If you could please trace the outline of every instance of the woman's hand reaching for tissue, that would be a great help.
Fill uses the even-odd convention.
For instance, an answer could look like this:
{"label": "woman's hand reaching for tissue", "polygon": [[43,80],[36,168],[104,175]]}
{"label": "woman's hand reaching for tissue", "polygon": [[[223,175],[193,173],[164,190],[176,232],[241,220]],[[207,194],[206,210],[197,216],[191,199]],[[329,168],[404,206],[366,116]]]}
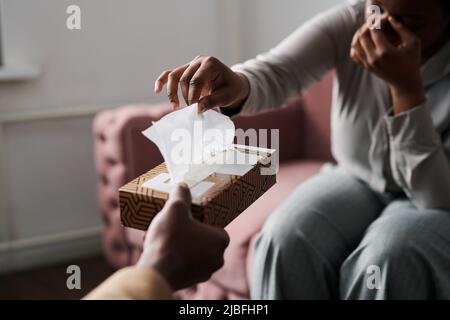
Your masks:
{"label": "woman's hand reaching for tissue", "polygon": [[180,108],[180,101],[178,95],[178,86],[180,86],[183,97],[187,105],[198,103],[200,111],[205,111],[209,109],[218,107],[223,108],[233,108],[238,109],[248,97],[250,89],[249,83],[246,77],[242,74],[235,72],[216,58],[212,57],[208,57],[198,56],[191,62],[177,68],[164,71],[155,82],[155,93],[161,93],[165,84],[167,84],[167,95],[174,109]]}

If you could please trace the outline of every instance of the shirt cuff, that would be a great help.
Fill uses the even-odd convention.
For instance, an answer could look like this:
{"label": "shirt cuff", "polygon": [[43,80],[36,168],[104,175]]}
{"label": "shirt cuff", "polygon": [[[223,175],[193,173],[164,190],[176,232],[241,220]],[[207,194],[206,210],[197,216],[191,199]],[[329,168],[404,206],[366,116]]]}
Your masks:
{"label": "shirt cuff", "polygon": [[241,115],[249,115],[258,112],[257,107],[258,109],[259,104],[257,92],[257,79],[254,74],[253,74],[245,68],[243,64],[239,64],[230,68],[235,72],[243,74],[247,79],[249,83],[249,94],[246,100],[243,105],[242,105],[238,114]]}
{"label": "shirt cuff", "polygon": [[423,147],[433,147],[441,143],[440,137],[436,131],[431,114],[427,104],[425,103],[410,110],[394,116],[392,110],[385,118],[391,143],[400,148]]}

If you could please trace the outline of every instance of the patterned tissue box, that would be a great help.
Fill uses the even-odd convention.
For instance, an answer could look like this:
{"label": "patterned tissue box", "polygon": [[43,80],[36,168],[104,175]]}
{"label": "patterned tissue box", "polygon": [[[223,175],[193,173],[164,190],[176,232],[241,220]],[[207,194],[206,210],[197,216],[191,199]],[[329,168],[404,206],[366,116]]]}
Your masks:
{"label": "patterned tissue box", "polygon": [[[237,175],[222,173],[213,173],[199,183],[190,186],[193,201],[191,206],[192,216],[199,221],[209,225],[223,228],[231,222],[260,197],[276,183],[276,170],[273,165],[274,150],[269,149],[235,145],[236,150],[252,155],[256,155],[258,160],[247,169],[243,175]],[[169,194],[151,187],[153,181],[160,180],[170,180],[166,166],[164,163],[145,173],[119,189],[121,219],[123,226],[147,231],[149,225],[158,212],[163,208]]]}

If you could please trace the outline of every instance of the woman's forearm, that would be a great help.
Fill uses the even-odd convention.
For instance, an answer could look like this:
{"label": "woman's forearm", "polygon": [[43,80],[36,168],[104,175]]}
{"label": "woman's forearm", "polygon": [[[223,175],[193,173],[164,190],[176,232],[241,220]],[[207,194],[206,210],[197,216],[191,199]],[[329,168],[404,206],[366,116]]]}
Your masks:
{"label": "woman's forearm", "polygon": [[392,99],[394,115],[397,115],[410,110],[422,104],[426,101],[425,91],[421,79],[415,80],[410,83],[405,83],[401,85],[391,85],[390,88]]}
{"label": "woman's forearm", "polygon": [[232,67],[233,71],[243,74],[248,79],[250,88],[249,95],[242,106],[236,106],[242,108],[242,114],[256,113],[280,107],[292,96],[297,95],[322,78],[340,62],[348,58],[348,46],[357,24],[356,17],[361,5],[351,5],[346,3],[339,5],[316,16],[304,24],[270,51],[246,62]]}

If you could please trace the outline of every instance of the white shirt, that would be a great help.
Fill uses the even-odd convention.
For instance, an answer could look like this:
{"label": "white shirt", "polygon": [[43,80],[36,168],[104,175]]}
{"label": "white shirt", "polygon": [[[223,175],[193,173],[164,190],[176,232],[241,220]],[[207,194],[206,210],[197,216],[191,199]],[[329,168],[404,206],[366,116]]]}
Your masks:
{"label": "white shirt", "polygon": [[387,83],[355,63],[350,57],[350,49],[353,36],[364,22],[365,1],[353,1],[335,7],[317,16],[299,28],[271,51],[245,63],[233,67],[233,71],[238,71],[246,75],[250,83],[250,94],[242,109],[241,114],[251,114],[279,107],[292,96],[300,93],[319,80],[332,69],[336,70],[333,93],[332,110],[332,152],[339,165],[349,173],[369,184],[375,190],[381,192],[404,192],[418,208],[439,209],[450,209],[450,41],[434,56],[423,65],[421,70],[427,98],[427,102],[397,116],[392,116],[392,107]]}

